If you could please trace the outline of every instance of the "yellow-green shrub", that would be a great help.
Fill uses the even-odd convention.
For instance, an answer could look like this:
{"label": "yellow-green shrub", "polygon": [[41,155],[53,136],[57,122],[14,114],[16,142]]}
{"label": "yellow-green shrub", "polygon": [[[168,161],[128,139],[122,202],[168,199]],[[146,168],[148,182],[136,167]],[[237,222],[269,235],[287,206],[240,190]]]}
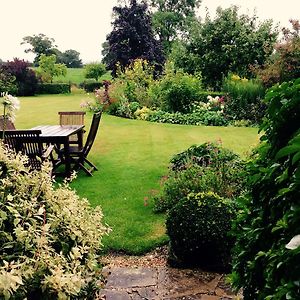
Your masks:
{"label": "yellow-green shrub", "polygon": [[100,208],[91,208],[88,201],[80,198],[66,183],[55,189],[49,173],[50,166],[45,164],[40,172],[31,172],[23,165],[27,158],[7,151],[0,143],[0,178],[1,182],[0,189],[0,298],[26,299],[60,299],[79,298],[89,295],[94,291],[95,283],[99,278],[99,251],[101,247],[101,237],[108,232],[108,228],[102,224],[102,212]]}

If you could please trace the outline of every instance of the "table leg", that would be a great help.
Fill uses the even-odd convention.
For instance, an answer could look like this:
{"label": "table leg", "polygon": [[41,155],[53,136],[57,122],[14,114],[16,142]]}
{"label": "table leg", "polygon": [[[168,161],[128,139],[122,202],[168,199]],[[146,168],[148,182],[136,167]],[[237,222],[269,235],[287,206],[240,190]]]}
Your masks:
{"label": "table leg", "polygon": [[65,175],[67,178],[71,176],[71,161],[69,145],[69,138],[67,138],[64,143],[64,151],[65,167]]}

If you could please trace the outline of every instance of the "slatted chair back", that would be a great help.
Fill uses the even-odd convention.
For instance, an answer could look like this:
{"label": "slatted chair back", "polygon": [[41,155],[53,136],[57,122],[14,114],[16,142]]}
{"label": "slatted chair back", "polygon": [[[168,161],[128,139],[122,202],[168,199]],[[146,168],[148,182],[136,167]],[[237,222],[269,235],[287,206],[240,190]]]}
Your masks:
{"label": "slatted chair back", "polygon": [[[82,111],[66,111],[62,112],[58,112],[59,116],[59,123],[61,126],[66,125],[84,125],[84,117],[86,113]],[[73,135],[69,137],[69,142],[72,144],[77,144],[82,145],[83,136],[82,133],[84,132],[80,132],[80,135]]]}
{"label": "slatted chair back", "polygon": [[83,156],[86,158],[91,149],[98,131],[99,126],[102,114],[102,111],[96,113],[94,113],[88,136],[85,143],[83,150]]}
{"label": "slatted chair back", "polygon": [[27,166],[28,166],[32,169],[36,170],[40,170],[43,159],[43,146],[42,142],[40,138],[41,130],[11,130],[9,131],[5,131],[5,135],[4,142],[6,145],[17,153],[20,152],[28,157],[28,162]]}
{"label": "slatted chair back", "polygon": [[16,129],[14,124],[7,116],[1,115],[0,118],[0,130],[14,130]]}
{"label": "slatted chair back", "polygon": [[71,111],[69,112],[58,112],[59,116],[59,121],[60,125],[84,125],[84,117],[86,113],[81,111]]}

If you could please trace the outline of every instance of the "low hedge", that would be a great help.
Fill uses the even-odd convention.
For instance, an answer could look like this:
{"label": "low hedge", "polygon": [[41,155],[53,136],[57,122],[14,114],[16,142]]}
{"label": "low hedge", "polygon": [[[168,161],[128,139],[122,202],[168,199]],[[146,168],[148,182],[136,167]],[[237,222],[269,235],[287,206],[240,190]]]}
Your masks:
{"label": "low hedge", "polygon": [[103,82],[93,82],[85,81],[81,83],[80,83],[79,87],[84,89],[87,92],[94,92],[95,90],[100,88],[103,87]]}
{"label": "low hedge", "polygon": [[66,83],[40,83],[39,85],[38,83],[37,94],[66,94],[71,92],[71,85]]}

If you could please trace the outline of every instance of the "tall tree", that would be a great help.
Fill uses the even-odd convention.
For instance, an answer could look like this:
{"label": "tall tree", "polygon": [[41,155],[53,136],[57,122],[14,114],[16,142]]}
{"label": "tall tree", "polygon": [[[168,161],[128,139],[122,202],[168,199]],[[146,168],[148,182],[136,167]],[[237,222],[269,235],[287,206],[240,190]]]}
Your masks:
{"label": "tall tree", "polygon": [[91,78],[96,80],[96,81],[103,75],[107,72],[106,69],[105,64],[94,62],[95,63],[90,63],[85,65],[85,78]]}
{"label": "tall tree", "polygon": [[[37,87],[38,80],[37,80],[35,72],[29,67],[29,63],[19,59],[16,58],[12,61],[8,61],[2,64],[0,68],[0,72],[3,76],[2,77],[2,81],[5,80],[7,87],[8,85],[8,90],[15,92],[18,96],[25,96],[34,95],[36,91]],[[16,91],[14,88],[11,84],[15,85]],[[1,77],[0,80],[1,82]]]}
{"label": "tall tree", "polygon": [[82,62],[79,56],[80,56],[80,53],[78,51],[71,49],[70,49],[60,54],[60,55],[57,60],[57,63],[61,63],[66,65],[69,68],[81,68],[82,66]]}
{"label": "tall tree", "polygon": [[152,15],[153,28],[156,34],[158,34],[160,40],[163,46],[165,54],[169,54],[171,50],[174,40],[180,36],[187,33],[190,23],[194,21],[196,17],[195,10],[199,7],[202,0],[149,0],[150,4],[154,11]]}
{"label": "tall tree", "polygon": [[161,44],[155,39],[151,24],[151,19],[147,9],[149,8],[145,2],[139,3],[135,0],[130,0],[129,6],[125,5],[124,7],[117,6],[113,8],[115,19],[112,24],[114,29],[112,31],[107,37],[109,48],[105,58],[103,60],[107,62],[108,68],[112,70],[112,74],[116,75],[117,64],[120,64],[121,68],[128,66],[132,61],[138,58],[146,60],[151,64],[154,64],[157,70],[163,63],[164,59]]}
{"label": "tall tree", "polygon": [[53,49],[57,46],[53,43],[56,41],[52,38],[50,38],[45,35],[40,33],[41,34],[30,36],[28,36],[24,37],[22,43],[21,41],[21,45],[25,44],[29,44],[31,46],[23,51],[26,53],[33,52],[36,56],[34,59],[34,63],[37,67],[41,54],[49,55],[54,54]]}
{"label": "tall tree", "polygon": [[284,81],[289,81],[300,77],[300,24],[299,20],[289,20],[292,26],[292,30],[285,28],[282,29],[283,37],[281,41],[275,45],[275,51],[266,64],[263,68],[255,68],[254,70],[261,79],[265,85],[265,86],[270,87],[276,83],[280,83]]}
{"label": "tall tree", "polygon": [[272,21],[266,21],[257,25],[257,16],[238,15],[238,7],[234,6],[226,9],[218,8],[216,16],[213,20],[208,15],[202,24],[192,32],[190,39],[184,50],[179,52],[176,59],[176,64],[191,73],[201,72],[204,84],[215,89],[220,87],[223,78],[227,76],[229,72],[236,73],[241,76],[251,76],[249,65],[262,65],[273,51],[275,42],[278,35],[277,29],[272,30]]}

